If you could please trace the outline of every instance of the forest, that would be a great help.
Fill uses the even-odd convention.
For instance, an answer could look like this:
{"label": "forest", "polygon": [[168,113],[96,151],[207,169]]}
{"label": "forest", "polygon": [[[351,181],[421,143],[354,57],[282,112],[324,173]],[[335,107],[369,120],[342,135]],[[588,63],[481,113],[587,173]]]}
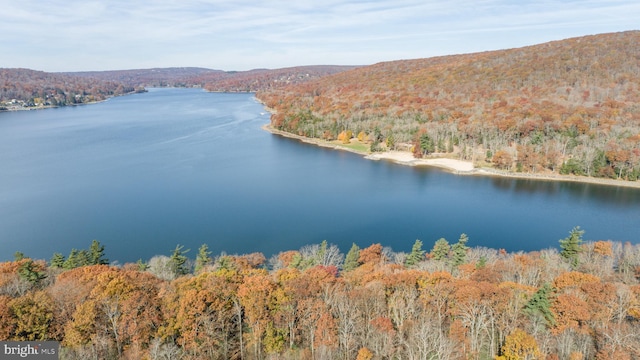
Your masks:
{"label": "forest", "polygon": [[299,84],[325,76],[356,68],[355,66],[320,65],[275,69],[258,69],[247,71],[227,71],[188,67],[79,72],[51,73],[26,69],[0,69],[0,111],[6,110],[30,109],[81,104],[104,100],[109,97],[144,91],[145,87],[178,87],[203,88],[208,91],[225,92],[251,92],[276,88],[288,85]]}
{"label": "forest", "polygon": [[132,93],[139,89],[114,81],[109,81],[93,78],[38,71],[26,69],[0,69],[0,111],[21,108],[54,107],[82,104],[105,100],[110,97]]}
{"label": "forest", "polygon": [[427,246],[417,239],[409,252],[396,252],[377,243],[363,248],[354,243],[346,254],[325,241],[293,250],[280,252],[268,259],[261,253],[213,256],[204,243],[191,260],[186,255],[188,250],[179,245],[168,256],[158,255],[145,262],[109,265],[104,246],[95,239],[88,249],[72,249],[68,255],[54,254],[49,261],[32,259],[18,252],[12,261],[0,263],[0,340],[55,340],[61,343],[61,359],[421,359],[563,359],[640,359],[640,245],[601,240],[584,241],[584,231],[577,226],[554,248],[525,253],[470,246],[472,240],[463,233],[455,243],[442,238]]}
{"label": "forest", "polygon": [[265,90],[293,84],[298,84],[355,68],[355,66],[323,65],[304,66],[276,69],[257,69],[246,71],[226,71],[201,68],[163,68],[128,70],[102,71],[68,73],[77,76],[98,78],[100,79],[118,81],[134,87],[194,87],[203,88],[209,91],[222,92],[254,92],[260,90]]}
{"label": "forest", "polygon": [[322,65],[316,66],[305,66],[277,69],[272,70],[266,69],[261,69],[239,72],[235,72],[223,78],[209,79],[207,75],[193,79],[202,83],[204,88],[209,91],[226,92],[253,92],[274,89],[289,85],[300,84],[319,79],[326,76],[357,68],[353,66]]}
{"label": "forest", "polygon": [[637,181],[640,175],[640,36],[640,30],[575,38],[521,48],[423,59],[393,61],[362,67],[300,84],[257,92],[256,96],[273,111],[271,127],[305,137],[365,143],[371,151],[398,150],[412,151],[415,157],[451,157],[473,161],[476,166],[511,172],[563,174]]}

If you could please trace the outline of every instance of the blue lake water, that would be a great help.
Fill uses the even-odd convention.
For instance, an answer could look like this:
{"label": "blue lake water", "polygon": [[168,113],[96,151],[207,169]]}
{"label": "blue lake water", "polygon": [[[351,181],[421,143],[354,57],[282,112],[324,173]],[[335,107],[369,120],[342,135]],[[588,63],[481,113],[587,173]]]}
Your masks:
{"label": "blue lake water", "polygon": [[640,243],[640,189],[582,184],[474,176],[457,176],[434,168],[417,168],[367,160],[356,154],[321,148],[271,134],[260,129],[270,117],[252,95],[209,93],[195,89],[153,89],[148,93],[115,98],[99,104],[46,110],[0,113],[0,261],[11,260],[16,250],[32,257],[49,259],[55,251],[67,255],[72,248],[87,248],[95,238],[105,245],[107,258],[122,263],[148,259],[157,254],[169,255],[178,243],[192,250],[188,255],[194,257],[200,244],[206,243],[214,254],[262,252],[267,256],[326,240],[346,252],[354,241],[362,248],[378,242],[397,251],[409,251],[415,239],[421,239],[428,250],[440,236],[454,243],[463,232],[469,235],[469,245],[527,251],[553,247],[576,225],[586,230],[585,240],[608,239]]}

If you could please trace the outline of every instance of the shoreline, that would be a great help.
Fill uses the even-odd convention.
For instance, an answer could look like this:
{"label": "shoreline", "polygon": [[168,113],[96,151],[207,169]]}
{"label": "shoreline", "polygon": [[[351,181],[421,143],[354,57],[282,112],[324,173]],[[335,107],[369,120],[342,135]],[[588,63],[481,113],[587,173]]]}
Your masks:
{"label": "shoreline", "polygon": [[113,98],[123,96],[131,95],[140,93],[147,92],[146,88],[144,91],[135,91],[127,93],[109,96],[104,99],[100,100],[95,100],[83,103],[79,103],[60,105],[48,105],[27,107],[17,106],[0,110],[0,112],[10,112],[29,111],[51,109],[79,106],[99,104],[108,101]]}
{"label": "shoreline", "polygon": [[49,109],[53,109],[78,106],[91,105],[102,103],[107,101],[112,98],[110,97],[103,100],[99,100],[83,103],[79,103],[64,105],[46,105],[42,106],[22,107],[13,107],[1,110],[0,112],[10,112],[31,111],[44,110]]}
{"label": "shoreline", "polygon": [[394,163],[406,166],[421,166],[436,167],[457,175],[467,175],[499,177],[528,180],[575,182],[588,184],[635,188],[640,188],[640,181],[630,182],[632,181],[577,176],[573,175],[549,174],[523,173],[515,173],[484,167],[477,167],[470,161],[466,161],[443,157],[438,157],[418,159],[414,158],[410,152],[402,151],[391,151],[376,153],[365,152],[337,144],[318,139],[309,138],[272,128],[270,124],[265,124],[261,128],[266,131],[276,135],[298,140],[305,143],[332,149],[351,152],[361,155],[366,159],[376,161],[390,161]]}

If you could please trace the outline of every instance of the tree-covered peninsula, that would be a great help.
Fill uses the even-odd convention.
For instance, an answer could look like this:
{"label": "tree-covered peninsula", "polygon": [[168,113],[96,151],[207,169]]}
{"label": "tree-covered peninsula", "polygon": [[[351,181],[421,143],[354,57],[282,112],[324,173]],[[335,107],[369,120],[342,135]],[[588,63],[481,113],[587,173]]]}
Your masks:
{"label": "tree-covered peninsula", "polygon": [[366,145],[370,151],[396,150],[411,151],[415,157],[452,157],[471,161],[477,165],[503,171],[534,174],[562,174],[638,181],[640,174],[640,60],[640,30],[575,38],[521,48],[423,59],[392,61],[354,69],[301,84],[258,92],[257,97],[273,110],[271,126],[276,129],[307,137]]}
{"label": "tree-covered peninsula", "polygon": [[105,246],[94,240],[88,249],[72,249],[67,256],[57,253],[48,261],[31,259],[17,252],[14,261],[0,263],[0,340],[56,340],[61,342],[61,359],[454,359],[638,359],[640,353],[640,245],[610,241],[584,241],[582,229],[576,227],[558,242],[560,247],[525,253],[470,246],[473,240],[463,234],[456,240],[439,239],[432,243],[407,243],[407,252],[396,252],[377,243],[363,248],[354,243],[346,254],[326,241],[277,254],[268,260],[260,253],[240,255],[212,254],[205,244],[192,254],[181,246],[144,262],[107,265]]}
{"label": "tree-covered peninsula", "polygon": [[26,69],[12,69],[0,68],[0,111],[29,109],[75,105],[90,103],[104,100],[110,97],[128,94],[143,90],[117,81],[100,79],[93,77],[83,77],[60,73],[51,73]]}

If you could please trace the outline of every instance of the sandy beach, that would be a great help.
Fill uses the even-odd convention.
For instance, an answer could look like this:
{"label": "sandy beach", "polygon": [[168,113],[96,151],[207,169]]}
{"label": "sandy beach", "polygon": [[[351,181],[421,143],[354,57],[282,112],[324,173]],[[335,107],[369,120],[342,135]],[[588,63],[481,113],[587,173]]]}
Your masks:
{"label": "sandy beach", "polygon": [[610,179],[547,173],[517,173],[488,168],[484,167],[480,168],[475,166],[472,162],[448,158],[434,158],[416,159],[412,153],[404,151],[391,151],[375,153],[367,153],[335,143],[322,140],[309,138],[274,129],[268,124],[262,127],[263,130],[286,137],[297,139],[303,142],[344,151],[348,151],[363,155],[366,159],[378,161],[382,160],[387,161],[391,161],[398,164],[410,166],[429,166],[441,168],[450,172],[461,175],[472,175],[495,176],[534,180],[578,182],[602,185],[640,188],[640,181],[629,181]]}
{"label": "sandy beach", "polygon": [[364,157],[371,160],[389,160],[399,164],[411,166],[432,166],[446,169],[456,173],[469,173],[474,172],[475,168],[473,162],[447,158],[438,158],[416,159],[410,152],[394,151],[386,151],[388,152],[374,153]]}

